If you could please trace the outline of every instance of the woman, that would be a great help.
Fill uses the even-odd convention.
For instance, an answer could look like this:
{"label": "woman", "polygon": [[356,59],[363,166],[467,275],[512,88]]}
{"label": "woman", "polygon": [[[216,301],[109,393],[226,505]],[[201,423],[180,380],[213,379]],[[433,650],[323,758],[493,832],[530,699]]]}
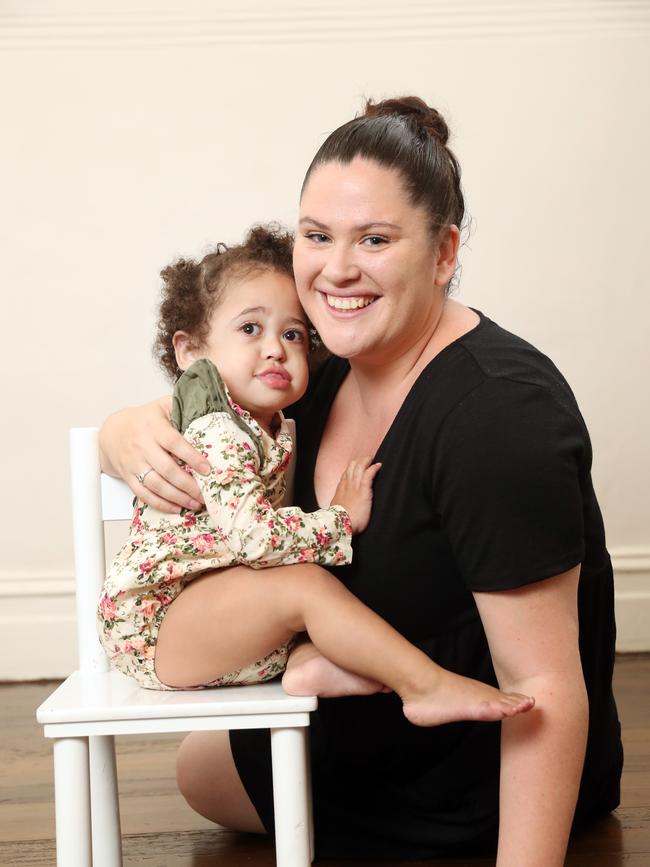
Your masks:
{"label": "woman", "polygon": [[[446,297],[455,266],[464,208],[458,164],[447,146],[448,128],[439,114],[415,97],[369,105],[365,114],[332,133],[313,159],[303,187],[293,265],[302,304],[334,357],[323,364],[295,411],[300,439],[296,502],[308,510],[328,502],[343,468],[352,456],[373,453],[383,468],[376,481],[371,524],[355,543],[354,563],[337,573],[358,596],[445,668],[536,697],[536,710],[496,727],[462,723],[421,731],[404,722],[394,695],[322,699],[311,728],[317,855],[332,858],[423,858],[478,850],[498,840],[498,865],[562,865],[571,825],[606,813],[618,804],[622,754],[619,726],[611,688],[614,648],[612,572],[590,476],[591,454],[588,434],[568,385],[547,358],[479,313]],[[253,832],[273,827],[268,742],[264,732],[189,735],[179,753],[178,774],[180,789],[195,809],[222,825]],[[198,490],[173,460],[177,456],[201,471],[200,460],[168,426],[166,400],[112,416],[101,433],[105,468],[126,478],[139,496],[158,507],[194,506]],[[151,467],[144,487],[134,476]],[[313,651],[307,643],[300,648],[305,662]]]}

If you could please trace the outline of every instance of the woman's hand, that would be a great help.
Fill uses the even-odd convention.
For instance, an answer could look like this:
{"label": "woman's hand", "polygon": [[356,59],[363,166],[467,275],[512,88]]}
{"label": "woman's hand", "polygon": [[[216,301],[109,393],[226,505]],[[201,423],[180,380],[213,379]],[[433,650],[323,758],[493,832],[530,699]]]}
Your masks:
{"label": "woman's hand", "polygon": [[[104,472],[123,478],[135,494],[147,504],[164,512],[179,512],[180,508],[197,509],[202,507],[201,493],[192,475],[179,465],[179,460],[201,474],[207,474],[211,468],[206,459],[188,443],[170,424],[171,397],[165,397],[150,403],[116,412],[107,419],[99,433],[101,465]],[[147,473],[143,483],[139,482],[135,474]]]}

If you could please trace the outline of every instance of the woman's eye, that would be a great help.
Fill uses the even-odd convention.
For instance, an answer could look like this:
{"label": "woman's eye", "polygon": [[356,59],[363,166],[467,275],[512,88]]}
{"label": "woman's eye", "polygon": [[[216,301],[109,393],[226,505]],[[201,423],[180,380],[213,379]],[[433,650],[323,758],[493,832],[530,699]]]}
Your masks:
{"label": "woman's eye", "polygon": [[309,240],[315,241],[317,243],[324,243],[328,240],[328,236],[323,233],[315,232],[310,232],[305,235]]}
{"label": "woman's eye", "polygon": [[259,324],[252,322],[247,322],[242,325],[240,329],[242,332],[248,335],[255,336],[259,335],[261,331]]}
{"label": "woman's eye", "polygon": [[373,247],[377,247],[382,245],[388,243],[387,239],[381,236],[368,236],[363,239],[363,243],[369,246]]}
{"label": "woman's eye", "polygon": [[296,329],[288,329],[283,335],[286,340],[290,342],[304,342],[306,338],[305,334],[301,331]]}

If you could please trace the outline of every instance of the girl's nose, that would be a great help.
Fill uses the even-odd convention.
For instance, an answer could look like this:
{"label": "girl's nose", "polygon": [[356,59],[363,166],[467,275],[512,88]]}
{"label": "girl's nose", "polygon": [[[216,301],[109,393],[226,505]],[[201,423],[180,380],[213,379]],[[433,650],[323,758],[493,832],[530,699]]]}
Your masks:
{"label": "girl's nose", "polygon": [[284,360],[285,356],[285,348],[283,342],[279,336],[269,334],[266,337],[262,350],[264,358],[280,360]]}
{"label": "girl's nose", "polygon": [[340,285],[355,281],[359,278],[360,274],[359,269],[354,260],[353,251],[344,245],[332,245],[327,252],[325,261],[322,271],[322,275],[333,285]]}

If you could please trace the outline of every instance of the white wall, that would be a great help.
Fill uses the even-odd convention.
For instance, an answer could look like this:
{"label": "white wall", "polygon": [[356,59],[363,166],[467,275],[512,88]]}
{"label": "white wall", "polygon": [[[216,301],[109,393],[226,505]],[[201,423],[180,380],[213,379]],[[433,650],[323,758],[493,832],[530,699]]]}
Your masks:
{"label": "white wall", "polygon": [[160,268],[179,253],[197,254],[218,240],[237,240],[252,222],[276,217],[291,225],[304,168],[325,134],[359,110],[363,95],[420,94],[444,112],[451,126],[474,225],[464,253],[460,296],[549,353],[570,380],[590,427],[595,453],[594,474],[617,572],[620,648],[650,650],[650,579],[648,351],[647,203],[650,198],[650,113],[646,90],[650,75],[650,6],[645,2],[503,0],[499,3],[364,0],[323,4],[269,0],[240,2],[5,0],[0,11],[0,155],[4,398],[0,514],[4,555],[0,564],[0,679],[63,675],[74,665],[72,574],[66,444],[69,426],[97,424],[113,409],[161,394],[167,387],[149,357]]}

